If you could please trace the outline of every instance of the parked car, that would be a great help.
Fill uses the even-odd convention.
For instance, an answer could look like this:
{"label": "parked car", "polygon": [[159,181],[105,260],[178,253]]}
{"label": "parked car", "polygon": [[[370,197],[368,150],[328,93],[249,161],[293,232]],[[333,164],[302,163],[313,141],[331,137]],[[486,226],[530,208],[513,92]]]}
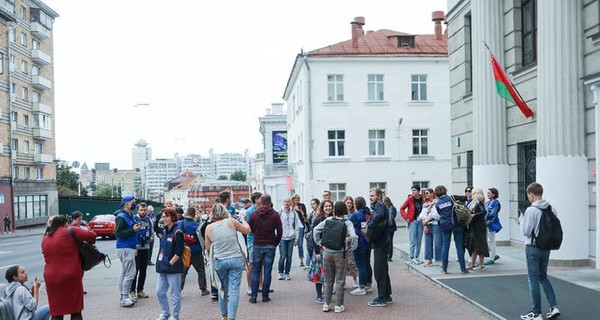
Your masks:
{"label": "parked car", "polygon": [[115,216],[111,214],[106,214],[104,215],[98,215],[94,216],[90,222],[88,222],[87,227],[91,230],[95,232],[98,236],[102,236],[103,239],[108,237],[115,238]]}

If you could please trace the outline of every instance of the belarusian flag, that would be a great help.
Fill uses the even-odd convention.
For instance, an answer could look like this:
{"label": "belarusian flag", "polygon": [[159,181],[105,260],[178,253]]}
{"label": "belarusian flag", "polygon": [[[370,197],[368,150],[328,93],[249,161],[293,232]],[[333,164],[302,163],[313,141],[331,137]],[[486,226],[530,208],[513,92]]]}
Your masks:
{"label": "belarusian flag", "polygon": [[523,100],[512,83],[508,79],[506,75],[502,69],[499,65],[494,56],[490,52],[490,56],[496,83],[496,87],[499,95],[510,102],[517,105],[526,118],[529,118],[533,116],[533,112],[527,105]]}

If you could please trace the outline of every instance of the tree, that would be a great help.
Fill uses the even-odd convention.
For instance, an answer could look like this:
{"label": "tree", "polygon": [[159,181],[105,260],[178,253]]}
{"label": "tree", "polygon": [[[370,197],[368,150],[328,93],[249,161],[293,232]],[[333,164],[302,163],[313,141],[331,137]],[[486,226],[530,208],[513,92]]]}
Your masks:
{"label": "tree", "polygon": [[68,163],[68,162],[63,160],[59,160],[56,165],[57,188],[60,196],[64,196],[77,195],[78,186],[79,182],[79,175],[72,171],[72,167]]}
{"label": "tree", "polygon": [[216,179],[219,180],[226,180],[229,178],[225,175],[221,175]]}
{"label": "tree", "polygon": [[116,194],[115,190],[112,188],[114,187],[109,184],[105,183],[101,183],[96,185],[96,190],[93,194],[93,196],[102,197],[108,197],[115,196]]}
{"label": "tree", "polygon": [[231,174],[230,178],[231,180],[240,181],[246,181],[246,173],[243,171],[238,169]]}

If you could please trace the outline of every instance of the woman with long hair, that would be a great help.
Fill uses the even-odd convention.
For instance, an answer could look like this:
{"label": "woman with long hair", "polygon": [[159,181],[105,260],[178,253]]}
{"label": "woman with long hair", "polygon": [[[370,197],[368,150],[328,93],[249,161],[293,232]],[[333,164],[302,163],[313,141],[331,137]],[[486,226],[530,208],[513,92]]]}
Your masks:
{"label": "woman with long hair", "polygon": [[313,249],[310,265],[309,264],[307,279],[316,285],[315,286],[317,296],[315,302],[320,304],[324,303],[323,292],[323,277],[324,279],[323,270],[322,247],[317,241],[314,236],[314,229],[333,212],[333,202],[330,200],[324,200],[320,203],[316,212],[312,218],[311,240]]}
{"label": "woman with long hair", "polygon": [[44,277],[49,304],[51,317],[52,320],[62,320],[65,315],[71,315],[71,319],[75,320],[79,320],[83,319],[82,312],[84,305],[83,285],[82,281],[83,275],[83,270],[79,256],[79,242],[85,241],[86,242],[94,243],[96,239],[96,233],[82,228],[71,228],[72,236],[69,232],[68,225],[68,219],[64,216],[54,216],[42,240],[41,247],[45,262],[44,271]]}
{"label": "woman with long hair", "polygon": [[432,260],[433,258],[437,263],[441,263],[441,235],[438,223],[440,217],[435,207],[436,200],[433,188],[427,188],[424,193],[424,199],[423,208],[418,218],[421,222],[424,228],[425,248],[425,262],[424,266],[428,267],[433,265]]}
{"label": "woman with long hair", "polygon": [[[485,219],[488,227],[488,246],[490,250],[490,257],[492,258],[483,263],[486,265],[492,264],[500,258],[496,253],[496,249],[495,234],[501,230],[492,228],[498,228],[498,225],[500,225],[499,220],[499,214],[501,207],[500,201],[498,200],[499,194],[498,190],[495,188],[489,188],[487,194],[488,201],[487,201],[485,206],[486,210],[486,215]],[[497,221],[497,225],[493,224],[496,219]]]}
{"label": "woman with long hair", "polygon": [[483,192],[481,188],[474,188],[472,191],[472,200],[468,207],[471,214],[471,220],[469,226],[469,240],[468,249],[471,259],[470,269],[474,269],[476,258],[479,257],[479,270],[485,270],[484,261],[484,257],[489,257],[489,251],[487,243],[487,237],[486,230],[487,228],[485,220],[486,213],[484,201],[485,200]]}
{"label": "woman with long hair", "polygon": [[307,269],[311,261],[312,257],[313,251],[313,245],[312,228],[314,227],[313,220],[319,208],[320,200],[316,198],[312,198],[310,202],[311,212],[307,217],[307,224],[304,235],[306,240],[307,254],[306,262]]}
{"label": "woman with long hair", "polygon": [[[359,287],[359,284],[357,280],[358,276],[357,273],[357,269],[355,261],[353,254],[353,251],[347,251],[346,254],[347,254],[346,261],[347,261],[346,268],[346,274],[352,276],[353,282],[352,288],[353,290]],[[348,212],[345,218],[348,219],[352,214],[356,212],[356,210],[353,197],[346,195],[342,201],[346,205]]]}
{"label": "woman with long hair", "polygon": [[241,280],[245,264],[245,256],[247,253],[243,251],[243,237],[238,237],[238,231],[242,234],[248,234],[252,231],[243,216],[241,222],[231,217],[226,207],[219,203],[213,206],[211,210],[212,218],[212,223],[206,228],[205,242],[205,246],[211,257],[214,262],[213,267],[218,277],[220,284],[216,284],[219,289],[219,304],[220,312],[224,319],[233,320],[235,319],[238,306]]}
{"label": "woman with long hair", "polygon": [[393,240],[394,234],[397,230],[396,218],[398,213],[397,210],[392,201],[391,198],[386,196],[383,200],[384,205],[386,206],[389,212],[389,218],[390,216],[389,225],[389,231],[390,229],[389,235],[390,241],[388,253],[388,262],[392,262],[394,248],[393,245]]}

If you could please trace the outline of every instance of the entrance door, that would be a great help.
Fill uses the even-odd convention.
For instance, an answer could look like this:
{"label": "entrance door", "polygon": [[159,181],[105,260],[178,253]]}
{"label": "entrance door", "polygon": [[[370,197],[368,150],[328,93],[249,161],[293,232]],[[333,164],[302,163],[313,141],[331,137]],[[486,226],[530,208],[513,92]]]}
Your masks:
{"label": "entrance door", "polygon": [[529,184],[536,181],[536,141],[531,141],[518,144],[518,185],[517,189],[518,199],[518,207],[520,211],[524,212],[526,208],[530,206],[526,193],[526,189]]}

